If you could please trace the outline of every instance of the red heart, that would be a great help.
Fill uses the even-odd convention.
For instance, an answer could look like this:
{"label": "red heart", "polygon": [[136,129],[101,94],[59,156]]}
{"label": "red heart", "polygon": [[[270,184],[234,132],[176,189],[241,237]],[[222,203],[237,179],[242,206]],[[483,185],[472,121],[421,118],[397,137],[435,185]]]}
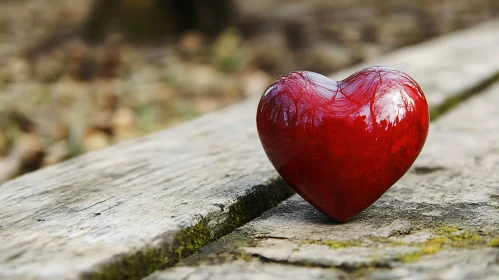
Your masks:
{"label": "red heart", "polygon": [[406,74],[393,68],[371,67],[355,73],[342,81],[335,82],[326,77],[316,73],[302,71],[289,73],[273,83],[262,96],[257,110],[257,123],[258,133],[266,154],[283,179],[290,185],[306,200],[333,220],[343,222],[351,218],[372,204],[399,179],[405,174],[420,153],[426,139],[429,127],[429,115],[428,106],[423,92],[417,83]]}

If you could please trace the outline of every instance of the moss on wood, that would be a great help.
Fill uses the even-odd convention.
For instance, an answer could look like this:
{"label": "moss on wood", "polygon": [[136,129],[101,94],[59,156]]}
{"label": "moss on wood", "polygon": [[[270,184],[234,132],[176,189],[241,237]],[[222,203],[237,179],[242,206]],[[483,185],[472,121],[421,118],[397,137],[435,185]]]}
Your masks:
{"label": "moss on wood", "polygon": [[294,193],[290,187],[281,179],[275,179],[264,185],[256,186],[245,195],[241,197],[232,205],[228,209],[228,214],[224,220],[215,225],[209,225],[210,219],[208,218],[203,219],[196,224],[182,230],[176,234],[173,241],[164,241],[160,246],[149,246],[131,253],[116,257],[114,262],[102,265],[99,270],[86,273],[82,278],[91,280],[100,279],[139,279],[157,270],[164,269],[172,266],[182,259],[190,255],[202,247],[227,234],[247,222],[257,217],[267,210],[275,206],[280,202],[288,198]]}

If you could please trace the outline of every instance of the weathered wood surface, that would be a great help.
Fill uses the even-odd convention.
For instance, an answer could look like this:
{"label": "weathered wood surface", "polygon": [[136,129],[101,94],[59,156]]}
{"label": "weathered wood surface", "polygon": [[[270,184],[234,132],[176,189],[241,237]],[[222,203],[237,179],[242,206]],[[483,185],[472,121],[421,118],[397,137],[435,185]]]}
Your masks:
{"label": "weathered wood surface", "polygon": [[[282,181],[271,181],[278,177],[264,155],[256,135],[254,120],[256,100],[249,100],[243,103],[168,130],[77,158],[21,177],[0,186],[0,278],[13,279],[72,279],[82,277],[141,277],[161,267],[168,266],[200,247],[256,216],[291,194]],[[499,71],[499,61],[491,58],[499,56],[499,20],[440,39],[407,49],[370,63],[397,67],[413,75],[427,93],[431,107],[438,108],[455,96],[473,93],[473,88],[487,84]],[[375,210],[394,202],[390,192],[376,205],[357,219],[366,230],[383,224],[383,213]],[[302,228],[308,228],[309,239],[318,221],[307,218],[306,213],[316,213],[306,204],[295,198],[283,204],[296,203],[305,211],[300,222]],[[441,178],[443,186],[452,182],[445,174],[455,174],[450,170],[429,174],[436,179],[428,179],[428,185]],[[438,73],[446,73],[443,78],[455,79],[450,87],[440,82],[442,78]],[[417,206],[412,206],[396,215],[416,214]],[[480,173],[470,172],[469,182],[484,177],[479,168]],[[412,196],[411,187],[396,187],[394,191],[401,189],[408,196]],[[330,234],[335,234],[327,222],[322,228]],[[426,200],[436,201],[435,193],[428,192]],[[314,214],[321,224],[324,218],[318,214]],[[434,162],[439,166],[447,166],[445,162]],[[356,223],[348,223],[343,226],[355,227]],[[300,216],[289,214],[286,219]],[[427,69],[441,69],[437,73]],[[485,195],[477,193],[477,199]],[[373,218],[381,220],[373,224]],[[432,63],[422,62],[429,58]],[[413,174],[411,178],[420,178]]]}
{"label": "weathered wood surface", "polygon": [[[254,130],[253,103],[248,102],[154,135],[83,156],[0,185],[0,278],[77,278],[81,273],[95,271],[99,265],[118,261],[125,254],[144,249],[144,254],[151,254],[160,259],[178,257],[197,246],[196,242],[205,242],[240,225],[244,216],[230,205],[245,207],[236,201],[251,192],[265,209],[259,210],[256,204],[255,215],[292,194],[284,184],[271,185],[268,181],[276,176],[262,151]],[[194,228],[187,237],[202,240],[185,241],[180,230],[200,223],[204,226]],[[136,276],[144,274],[143,268],[128,268],[133,271],[123,271]],[[164,252],[149,252],[153,248],[164,248]],[[150,265],[140,262],[132,265]],[[272,186],[265,188],[255,186]]]}
{"label": "weathered wood surface", "polygon": [[186,259],[176,268],[160,273],[153,274],[149,279],[163,280],[170,279],[298,279],[360,278],[369,279],[499,279],[499,107],[499,81],[484,92],[461,104],[457,108],[432,124],[429,139],[413,170],[405,176],[376,203],[351,221],[343,224],[334,224],[302,199],[296,195],[233,233],[204,248],[198,253]]}

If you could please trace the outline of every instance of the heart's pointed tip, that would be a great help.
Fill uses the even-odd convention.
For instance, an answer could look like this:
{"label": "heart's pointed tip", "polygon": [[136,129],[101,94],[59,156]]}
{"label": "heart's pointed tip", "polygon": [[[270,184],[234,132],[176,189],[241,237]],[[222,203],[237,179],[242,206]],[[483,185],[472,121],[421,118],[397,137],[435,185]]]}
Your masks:
{"label": "heart's pointed tip", "polygon": [[325,216],[330,221],[334,223],[341,224],[345,223],[349,221],[356,216],[356,215],[361,212],[353,212],[345,213],[345,211],[341,211],[338,209],[325,208],[321,209],[322,208],[318,205],[314,205],[314,204],[309,202],[312,206]]}
{"label": "heart's pointed tip", "polygon": [[343,224],[348,222],[357,215],[341,216],[334,216],[326,214],[325,214],[330,220],[334,222],[339,224]]}

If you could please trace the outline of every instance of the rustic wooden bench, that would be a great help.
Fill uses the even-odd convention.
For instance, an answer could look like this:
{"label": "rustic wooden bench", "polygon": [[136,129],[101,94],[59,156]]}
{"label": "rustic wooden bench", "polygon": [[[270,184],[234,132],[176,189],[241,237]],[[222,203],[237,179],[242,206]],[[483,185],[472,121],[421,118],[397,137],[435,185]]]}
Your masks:
{"label": "rustic wooden bench", "polygon": [[392,66],[408,73],[418,81],[428,97],[433,120],[427,145],[411,170],[377,202],[354,219],[344,224],[333,224],[293,192],[279,177],[266,158],[256,135],[255,112],[257,101],[253,99],[158,133],[86,155],[18,178],[0,185],[0,279],[140,279],[147,276],[151,279],[321,279],[353,278],[392,279],[424,279],[431,276],[441,279],[497,279],[499,273],[499,147],[499,20],[392,53],[378,59],[332,75],[340,80],[355,70],[368,65]]}

